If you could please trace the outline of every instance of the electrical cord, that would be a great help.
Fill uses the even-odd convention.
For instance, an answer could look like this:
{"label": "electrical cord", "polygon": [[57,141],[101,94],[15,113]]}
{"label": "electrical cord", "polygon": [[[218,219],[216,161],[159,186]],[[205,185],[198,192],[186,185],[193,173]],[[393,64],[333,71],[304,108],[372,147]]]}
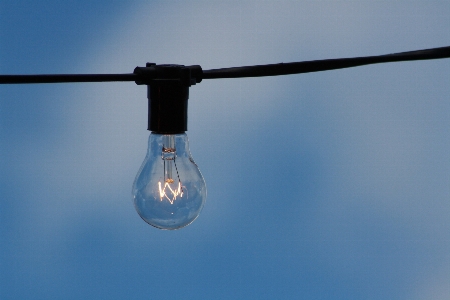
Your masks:
{"label": "electrical cord", "polygon": [[[192,79],[189,84],[199,83],[204,79],[255,77],[287,75],[332,70],[381,63],[435,59],[450,58],[450,46],[443,47],[389,54],[385,55],[362,57],[331,59],[263,65],[247,66],[206,70],[202,71],[200,66],[192,66],[184,68],[190,69]],[[178,75],[171,71],[170,65],[163,65],[147,64],[147,67],[137,67],[133,73],[121,74],[58,74],[20,75],[0,75],[0,84],[55,83],[82,82],[119,82],[134,81],[138,84],[147,84],[150,80],[168,79],[175,80]],[[186,73],[181,71],[180,76],[185,77]]]}
{"label": "electrical cord", "polygon": [[203,79],[229,78],[250,77],[275,76],[282,75],[296,74],[314,72],[338,69],[347,68],[365,65],[381,63],[407,61],[450,58],[450,47],[435,48],[415,51],[404,52],[377,56],[319,60],[300,62],[273,64],[229,68],[208,70],[203,71]]}

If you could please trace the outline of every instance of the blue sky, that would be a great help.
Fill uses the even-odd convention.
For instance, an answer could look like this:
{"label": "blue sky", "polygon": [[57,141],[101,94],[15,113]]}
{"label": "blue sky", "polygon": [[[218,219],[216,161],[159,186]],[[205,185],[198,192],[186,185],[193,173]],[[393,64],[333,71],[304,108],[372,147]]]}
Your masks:
{"label": "blue sky", "polygon": [[[448,299],[450,276],[450,170],[449,151],[450,106],[448,76],[450,60],[375,65],[345,70],[268,78],[206,80],[190,89],[188,134],[191,151],[208,185],[208,198],[202,214],[192,225],[174,232],[160,231],[144,223],[135,212],[131,198],[132,183],[146,152],[148,134],[146,88],[132,83],[107,83],[0,86],[0,299],[92,298],[213,299],[362,299]],[[0,74],[71,73],[128,73],[147,62],[200,65],[205,69],[236,66],[382,54],[450,45],[450,3],[444,1],[137,1],[1,1],[0,6]]]}

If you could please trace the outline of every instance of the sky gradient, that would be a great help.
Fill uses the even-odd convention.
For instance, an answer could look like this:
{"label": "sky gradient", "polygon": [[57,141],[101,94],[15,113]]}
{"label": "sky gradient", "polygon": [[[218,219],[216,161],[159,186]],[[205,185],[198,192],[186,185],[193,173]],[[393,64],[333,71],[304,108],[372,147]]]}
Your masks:
{"label": "sky gradient", "polygon": [[[208,192],[207,202],[197,221],[183,229],[171,232],[156,230],[140,219],[132,204],[131,185],[146,153],[148,136],[146,88],[132,83],[94,83],[0,86],[0,299],[134,299],[139,298],[166,299],[447,299],[450,294],[450,129],[450,59],[442,60],[385,64],[309,74],[262,78],[207,80],[190,88],[188,131],[191,152],[206,181]],[[5,1],[0,2],[0,74],[79,73],[128,73],[147,62],[199,65],[204,69],[309,60],[384,54],[450,45],[450,2],[442,1],[132,1]]]}

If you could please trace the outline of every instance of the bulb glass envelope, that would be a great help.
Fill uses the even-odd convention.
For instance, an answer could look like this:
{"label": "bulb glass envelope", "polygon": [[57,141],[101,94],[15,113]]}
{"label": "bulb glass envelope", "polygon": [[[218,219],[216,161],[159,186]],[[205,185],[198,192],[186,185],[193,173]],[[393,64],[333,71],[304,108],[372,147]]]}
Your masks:
{"label": "bulb glass envelope", "polygon": [[190,153],[187,135],[183,133],[179,134],[159,134],[151,133],[149,138],[147,155],[134,181],[132,193],[135,207],[142,219],[152,226],[162,229],[178,229],[187,226],[195,220],[201,211],[206,200],[206,184]]}

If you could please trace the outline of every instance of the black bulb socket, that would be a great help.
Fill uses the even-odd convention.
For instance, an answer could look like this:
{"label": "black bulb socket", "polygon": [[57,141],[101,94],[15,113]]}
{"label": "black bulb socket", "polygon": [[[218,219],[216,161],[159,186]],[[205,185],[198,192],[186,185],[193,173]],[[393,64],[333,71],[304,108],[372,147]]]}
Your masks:
{"label": "black bulb socket", "polygon": [[144,84],[148,86],[148,98],[149,102],[148,121],[148,130],[161,134],[171,134],[184,133],[187,129],[187,115],[189,92],[189,87],[202,81],[203,74],[201,66],[196,65],[192,66],[174,65],[157,65],[153,63],[147,63],[145,67],[136,67],[134,73],[137,77],[136,84],[140,85]]}
{"label": "black bulb socket", "polygon": [[148,121],[148,130],[161,134],[173,134],[184,133],[187,129],[187,116],[189,92],[189,86],[184,85],[178,80],[166,80],[152,80],[148,85],[148,98],[149,102]]}

